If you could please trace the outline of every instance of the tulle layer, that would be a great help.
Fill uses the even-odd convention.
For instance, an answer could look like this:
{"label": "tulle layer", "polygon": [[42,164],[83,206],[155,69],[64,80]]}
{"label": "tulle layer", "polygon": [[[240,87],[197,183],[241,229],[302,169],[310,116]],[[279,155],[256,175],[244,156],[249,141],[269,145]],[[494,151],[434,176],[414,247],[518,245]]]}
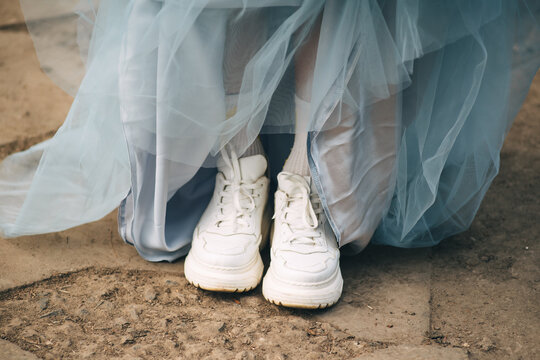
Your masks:
{"label": "tulle layer", "polygon": [[[220,149],[233,138],[240,153],[260,134],[265,134],[266,150],[277,172],[289,144],[281,134],[294,133],[295,55],[322,14],[312,91],[309,149],[310,166],[327,214],[341,245],[351,243],[358,250],[371,241],[399,246],[429,246],[469,226],[490,183],[498,170],[498,158],[504,137],[539,65],[538,4],[521,1],[297,1],[275,0],[258,1],[102,0],[100,4],[84,1],[79,5],[78,38],[86,69],[80,85],[57,69],[54,73],[65,88],[78,88],[70,114],[56,136],[48,143],[8,159],[0,170],[0,227],[7,236],[55,231],[100,218],[129,194],[121,209],[121,232],[146,258],[171,260],[186,252],[191,230],[211,191],[214,160]],[[42,43],[48,28],[29,22],[43,66],[54,67]],[[20,159],[38,159],[44,150],[37,172],[21,174]],[[26,15],[31,14],[33,0],[23,0]]]}

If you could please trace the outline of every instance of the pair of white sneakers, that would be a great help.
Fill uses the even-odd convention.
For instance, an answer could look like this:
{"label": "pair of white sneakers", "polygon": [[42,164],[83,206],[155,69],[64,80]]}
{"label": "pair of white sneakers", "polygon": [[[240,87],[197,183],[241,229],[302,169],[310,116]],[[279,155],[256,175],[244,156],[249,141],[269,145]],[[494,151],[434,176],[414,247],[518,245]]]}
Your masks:
{"label": "pair of white sneakers", "polygon": [[341,295],[343,282],[339,265],[339,251],[335,237],[326,219],[318,196],[309,177],[283,172],[278,174],[278,189],[275,194],[275,209],[272,223],[267,204],[270,181],[266,175],[267,161],[263,154],[240,158],[232,150],[230,155],[223,151],[219,160],[214,193],[194,232],[191,249],[185,261],[185,276],[190,283],[202,289],[226,292],[244,292],[255,288],[261,281],[264,267],[260,251],[264,247],[271,227],[271,264],[263,280],[262,292],[267,300],[278,305],[299,308],[324,308],[335,304]]}

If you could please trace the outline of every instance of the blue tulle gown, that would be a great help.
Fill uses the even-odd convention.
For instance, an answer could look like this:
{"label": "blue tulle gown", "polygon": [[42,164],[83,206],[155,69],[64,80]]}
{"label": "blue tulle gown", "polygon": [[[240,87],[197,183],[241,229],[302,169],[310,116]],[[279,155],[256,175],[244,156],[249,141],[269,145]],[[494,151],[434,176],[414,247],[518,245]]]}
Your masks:
{"label": "blue tulle gown", "polygon": [[[99,219],[119,206],[119,230],[125,240],[134,245],[142,256],[150,261],[174,260],[188,252],[192,232],[212,193],[218,152],[237,134],[241,134],[240,153],[260,134],[269,157],[271,174],[278,173],[289,150],[294,131],[295,55],[318,21],[321,25],[313,81],[308,146],[310,169],[327,216],[340,245],[357,252],[371,242],[402,247],[432,246],[468,227],[499,168],[499,154],[506,134],[540,65],[540,5],[538,1],[486,0],[352,0],[348,1],[296,0],[85,0],[78,5],[78,42],[86,67],[66,121],[53,138],[22,153],[12,155],[0,164],[0,229],[5,237],[57,231]],[[44,29],[28,23],[43,65],[50,60],[42,43]],[[26,15],[32,14],[34,0],[21,0]],[[227,114],[227,100],[235,99],[234,113]]]}

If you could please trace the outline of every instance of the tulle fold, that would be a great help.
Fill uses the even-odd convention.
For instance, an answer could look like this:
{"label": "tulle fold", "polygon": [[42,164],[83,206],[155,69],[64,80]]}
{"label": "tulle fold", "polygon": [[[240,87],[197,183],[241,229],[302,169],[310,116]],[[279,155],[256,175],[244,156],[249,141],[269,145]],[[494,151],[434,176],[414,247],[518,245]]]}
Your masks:
{"label": "tulle fold", "polygon": [[[320,20],[321,27],[313,79],[308,148],[311,171],[329,220],[340,243],[357,252],[370,242],[404,247],[431,246],[469,226],[499,166],[499,153],[508,130],[540,63],[539,5],[531,1],[430,1],[416,0],[324,1],[320,0],[212,1],[101,0],[81,2],[77,7],[78,18],[66,16],[47,23],[27,21],[43,66],[64,89],[77,89],[73,105],[64,125],[51,141],[6,159],[0,168],[0,227],[6,236],[56,231],[98,219],[119,205],[120,234],[148,260],[175,260],[189,249],[192,231],[212,192],[216,158],[224,145],[232,141],[240,154],[261,134],[274,176],[280,170],[294,134],[295,56]],[[59,65],[62,61],[45,40],[68,26],[77,26],[78,49],[85,64],[84,74]],[[32,18],[33,0],[21,0],[28,19]]]}

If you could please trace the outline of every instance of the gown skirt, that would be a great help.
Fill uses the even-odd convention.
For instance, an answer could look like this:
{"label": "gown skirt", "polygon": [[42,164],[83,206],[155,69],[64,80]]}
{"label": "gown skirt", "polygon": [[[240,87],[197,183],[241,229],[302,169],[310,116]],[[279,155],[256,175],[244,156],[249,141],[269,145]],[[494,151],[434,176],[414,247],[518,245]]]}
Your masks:
{"label": "gown skirt", "polygon": [[99,219],[118,207],[119,230],[125,241],[134,245],[142,257],[151,261],[172,261],[188,253],[193,229],[212,195],[218,154],[233,137],[239,154],[259,135],[269,158],[269,170],[274,181],[293,143],[295,119],[295,54],[320,23],[320,33],[313,76],[308,148],[310,170],[326,214],[339,243],[353,253],[362,250],[369,242],[402,247],[429,247],[469,227],[488,188],[499,169],[499,155],[505,137],[540,65],[540,1],[516,0],[100,0],[50,0],[51,6],[77,14],[60,18],[74,26],[73,46],[77,46],[85,65],[80,81],[64,81],[62,51],[51,50],[52,27],[35,20],[38,0],[20,0],[42,66],[56,69],[55,80],[75,96],[66,120],[53,138],[0,162],[0,235],[7,237],[59,231]]}

